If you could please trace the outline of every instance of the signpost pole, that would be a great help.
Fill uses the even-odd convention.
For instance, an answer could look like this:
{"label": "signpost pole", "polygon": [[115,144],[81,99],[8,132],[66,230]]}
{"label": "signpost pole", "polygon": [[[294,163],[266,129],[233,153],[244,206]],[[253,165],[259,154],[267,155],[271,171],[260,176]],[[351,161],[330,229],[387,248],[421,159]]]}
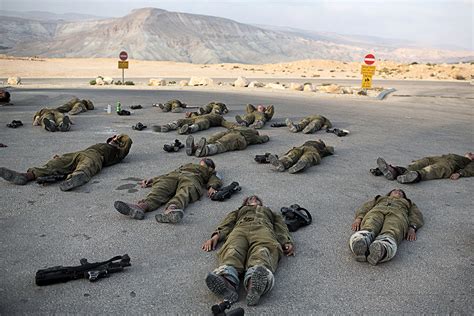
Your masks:
{"label": "signpost pole", "polygon": [[124,69],[122,69],[122,84],[124,84]]}
{"label": "signpost pole", "polygon": [[128,69],[128,63],[127,58],[128,60],[128,55],[126,51],[121,51],[119,55],[119,57],[121,61],[118,62],[119,69],[122,69],[122,85],[124,85],[125,84],[124,79],[124,70],[127,69]]}

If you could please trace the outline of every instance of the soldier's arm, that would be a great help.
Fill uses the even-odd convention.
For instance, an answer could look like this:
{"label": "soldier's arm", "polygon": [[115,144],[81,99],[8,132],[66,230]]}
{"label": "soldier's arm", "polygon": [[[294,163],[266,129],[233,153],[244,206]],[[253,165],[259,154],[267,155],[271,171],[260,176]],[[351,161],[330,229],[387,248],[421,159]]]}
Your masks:
{"label": "soldier's arm", "polygon": [[460,169],[457,173],[462,177],[470,177],[474,176],[474,161],[471,161],[467,166],[462,169]]}
{"label": "soldier's arm", "polygon": [[206,187],[207,189],[212,188],[217,190],[218,189],[222,186],[222,181],[217,177],[215,173],[213,173],[209,179],[207,184]]}
{"label": "soldier's arm", "polygon": [[246,113],[251,113],[257,110],[256,109],[252,104],[247,104],[246,109]]}
{"label": "soldier's arm", "polygon": [[362,220],[363,218],[367,213],[369,211],[377,204],[377,201],[380,196],[378,195],[373,199],[371,200],[366,202],[360,207],[356,210],[355,215],[355,219],[359,219]]}
{"label": "soldier's arm", "polygon": [[273,216],[273,221],[274,231],[276,235],[278,241],[282,246],[286,244],[294,244],[294,241],[289,231],[287,226],[284,221],[283,217],[279,214],[272,212]]}
{"label": "soldier's arm", "polygon": [[271,105],[265,110],[265,116],[268,122],[269,121],[272,119],[272,118],[274,114],[274,107],[275,106]]}
{"label": "soldier's arm", "polygon": [[417,230],[418,229],[422,227],[424,223],[423,216],[421,212],[415,203],[412,203],[412,204],[408,211],[408,216],[409,226],[415,226]]}
{"label": "soldier's arm", "polygon": [[235,226],[237,220],[238,210],[235,210],[228,214],[221,222],[217,228],[213,233],[211,236],[212,237],[217,234],[218,236],[218,241],[224,241],[233,229]]}
{"label": "soldier's arm", "polygon": [[255,142],[251,144],[261,144],[265,143],[269,141],[269,136],[267,135],[257,135],[255,138]]}

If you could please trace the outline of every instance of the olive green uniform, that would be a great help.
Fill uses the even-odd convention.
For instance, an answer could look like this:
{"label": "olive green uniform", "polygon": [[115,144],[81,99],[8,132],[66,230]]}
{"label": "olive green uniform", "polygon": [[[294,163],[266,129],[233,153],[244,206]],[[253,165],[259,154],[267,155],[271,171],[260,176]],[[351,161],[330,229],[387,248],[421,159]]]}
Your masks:
{"label": "olive green uniform", "polygon": [[212,102],[198,109],[198,114],[201,115],[212,113],[219,114],[223,115],[224,114],[228,113],[229,111],[225,104],[224,103],[216,102]]}
{"label": "olive green uniform", "polygon": [[50,121],[55,124],[53,125],[59,126],[62,124],[65,116],[63,113],[55,109],[52,109],[44,108],[39,111],[35,113],[33,120],[33,125],[40,125],[44,128],[46,129],[45,123],[44,122],[44,118]]}
{"label": "olive green uniform", "polygon": [[132,140],[126,135],[123,134],[119,136],[120,149],[107,143],[100,143],[89,147],[85,150],[66,154],[50,160],[42,167],[34,167],[27,170],[34,174],[36,178],[44,176],[55,175],[68,175],[67,179],[71,178],[75,175],[81,173],[85,174],[88,181],[104,167],[112,165],[117,163],[124,159],[128,154],[132,144]]}
{"label": "olive green uniform", "polygon": [[166,203],[166,208],[173,203],[180,209],[184,210],[189,203],[199,200],[203,193],[205,188],[208,189],[211,187],[218,190],[222,184],[221,180],[217,177],[215,172],[207,167],[199,164],[188,163],[167,174],[158,176],[153,179],[151,191],[141,202],[145,202],[148,206],[146,211],[152,211]]}
{"label": "olive green uniform", "polygon": [[463,177],[469,177],[474,176],[474,162],[468,158],[457,154],[447,154],[447,155],[427,157],[417,160],[410,164],[407,168],[408,171],[417,171],[420,175],[422,180],[428,180],[445,178],[449,178],[454,173],[459,173]]}
{"label": "olive green uniform", "polygon": [[283,165],[284,169],[288,169],[293,166],[297,164],[304,165],[301,170],[314,165],[318,165],[323,157],[334,154],[334,148],[330,146],[326,146],[323,141],[319,140],[320,141],[309,141],[305,142],[302,146],[295,147],[290,150],[284,155],[277,160]]}
{"label": "olive green uniform", "polygon": [[229,128],[237,126],[233,123],[226,121],[223,116],[218,114],[211,113],[209,114],[195,116],[178,120],[161,126],[154,127],[154,130],[162,132],[165,132],[178,129],[179,134],[187,134],[209,129],[211,127],[216,127],[220,126],[224,127]]}
{"label": "olive green uniform", "polygon": [[66,113],[70,113],[68,114],[74,115],[94,109],[94,107],[93,103],[89,100],[79,100],[79,99],[75,97],[63,105],[56,108],[59,112]]}
{"label": "olive green uniform", "polygon": [[239,273],[253,266],[262,265],[274,273],[279,261],[283,253],[282,245],[294,242],[281,215],[272,212],[268,207],[260,206],[250,206],[246,205],[230,213],[226,217],[219,225],[216,231],[219,233],[219,241],[226,241],[218,253],[219,265],[229,265],[235,267]]}
{"label": "olive green uniform", "polygon": [[176,99],[175,99],[168,101],[164,104],[160,104],[160,108],[161,108],[163,112],[169,112],[178,113],[182,112],[185,107],[186,109],[186,104]]}
{"label": "olive green uniform", "polygon": [[242,123],[243,122],[248,126],[255,123],[259,122],[261,122],[257,124],[256,123],[254,127],[259,128],[263,127],[266,122],[271,120],[274,114],[274,106],[272,105],[268,106],[264,112],[261,112],[256,109],[252,104],[248,104],[246,108],[246,113],[243,117],[237,116],[236,115],[236,119],[238,123]]}
{"label": "olive green uniform", "polygon": [[324,128],[331,128],[332,126],[331,122],[323,116],[317,115],[314,115],[303,118],[299,123],[293,123],[287,119],[287,125],[290,129],[290,131],[295,132],[303,131],[303,133],[313,133]]}

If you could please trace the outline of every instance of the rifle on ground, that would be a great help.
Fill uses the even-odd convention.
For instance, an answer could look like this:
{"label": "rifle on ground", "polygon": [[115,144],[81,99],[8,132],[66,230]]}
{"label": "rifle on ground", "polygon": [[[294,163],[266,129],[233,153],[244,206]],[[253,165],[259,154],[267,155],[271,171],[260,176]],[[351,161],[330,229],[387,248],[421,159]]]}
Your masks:
{"label": "rifle on ground", "polygon": [[234,181],[231,184],[220,189],[215,193],[211,196],[211,200],[216,201],[223,201],[226,199],[230,198],[235,192],[240,191],[241,191],[241,186],[240,188],[239,183]]}
{"label": "rifle on ground", "polygon": [[124,267],[131,266],[130,261],[130,257],[126,254],[122,256],[116,256],[106,261],[93,263],[90,263],[84,258],[80,260],[80,266],[56,266],[44,269],[41,269],[36,272],[35,282],[39,286],[49,285],[57,283],[62,283],[82,278],[87,278],[89,281],[94,282],[101,278],[107,277],[112,273],[122,271]]}
{"label": "rifle on ground", "polygon": [[40,184],[44,185],[48,183],[53,183],[64,180],[67,178],[67,175],[51,175],[47,176],[42,176],[37,178],[36,181],[39,185]]}
{"label": "rifle on ground", "polygon": [[213,315],[214,316],[244,316],[244,309],[240,307],[226,313],[225,310],[229,309],[232,305],[228,300],[224,300],[224,301],[218,304],[213,305],[211,308]]}

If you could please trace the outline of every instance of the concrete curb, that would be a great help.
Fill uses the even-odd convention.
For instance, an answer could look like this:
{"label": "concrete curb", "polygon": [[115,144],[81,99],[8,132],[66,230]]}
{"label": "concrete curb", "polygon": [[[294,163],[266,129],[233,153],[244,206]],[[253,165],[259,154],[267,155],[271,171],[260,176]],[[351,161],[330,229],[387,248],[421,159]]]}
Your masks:
{"label": "concrete curb", "polygon": [[381,100],[382,100],[389,94],[396,91],[396,89],[394,88],[389,88],[391,89],[386,89],[384,90],[380,93],[379,94],[376,98],[376,99]]}

